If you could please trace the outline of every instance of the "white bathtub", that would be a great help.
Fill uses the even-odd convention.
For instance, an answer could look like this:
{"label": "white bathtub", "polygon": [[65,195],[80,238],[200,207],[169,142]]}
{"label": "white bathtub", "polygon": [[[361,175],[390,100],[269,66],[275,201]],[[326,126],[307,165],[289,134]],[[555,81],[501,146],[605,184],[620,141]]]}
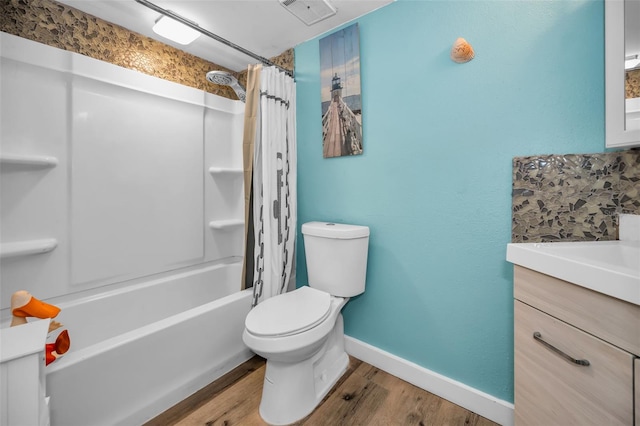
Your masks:
{"label": "white bathtub", "polygon": [[138,284],[99,295],[59,304],[62,310],[57,319],[68,328],[72,343],[69,352],[46,368],[47,392],[50,397],[51,426],[142,424],[253,356],[241,339],[245,317],[250,308],[251,290],[238,291],[242,266],[239,262],[205,267]]}

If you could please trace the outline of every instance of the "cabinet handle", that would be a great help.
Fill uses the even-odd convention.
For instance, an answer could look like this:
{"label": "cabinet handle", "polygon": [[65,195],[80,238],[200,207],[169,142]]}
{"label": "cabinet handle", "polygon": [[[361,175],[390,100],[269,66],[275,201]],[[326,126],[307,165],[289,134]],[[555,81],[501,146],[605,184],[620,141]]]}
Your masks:
{"label": "cabinet handle", "polygon": [[549,349],[555,352],[561,356],[568,361],[575,364],[582,366],[589,366],[590,362],[585,359],[576,359],[570,356],[552,345],[544,340],[543,339],[540,333],[536,331],[533,334],[533,338],[541,343]]}

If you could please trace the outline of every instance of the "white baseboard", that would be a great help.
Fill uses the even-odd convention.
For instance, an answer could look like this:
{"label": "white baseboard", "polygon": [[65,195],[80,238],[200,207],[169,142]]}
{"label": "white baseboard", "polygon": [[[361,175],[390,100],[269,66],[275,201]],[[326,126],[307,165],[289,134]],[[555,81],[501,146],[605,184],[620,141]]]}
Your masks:
{"label": "white baseboard", "polygon": [[432,371],[361,341],[345,335],[345,346],[347,353],[384,371],[412,384],[504,426],[511,426],[514,422],[514,405],[464,384]]}

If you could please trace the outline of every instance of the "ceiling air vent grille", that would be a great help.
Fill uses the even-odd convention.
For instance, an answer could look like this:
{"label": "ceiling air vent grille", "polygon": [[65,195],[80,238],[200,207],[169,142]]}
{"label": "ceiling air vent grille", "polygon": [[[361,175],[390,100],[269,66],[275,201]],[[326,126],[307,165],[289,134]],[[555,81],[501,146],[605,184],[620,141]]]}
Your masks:
{"label": "ceiling air vent grille", "polygon": [[336,14],[337,10],[326,0],[279,0],[281,5],[303,22],[309,26]]}

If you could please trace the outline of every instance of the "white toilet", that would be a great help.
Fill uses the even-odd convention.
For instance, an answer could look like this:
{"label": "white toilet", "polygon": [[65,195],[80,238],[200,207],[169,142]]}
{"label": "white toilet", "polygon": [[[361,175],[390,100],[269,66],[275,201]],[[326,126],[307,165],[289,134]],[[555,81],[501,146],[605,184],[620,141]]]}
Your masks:
{"label": "white toilet", "polygon": [[283,425],[292,423],[303,418],[313,410],[346,370],[349,362],[344,347],[343,320],[341,310],[349,298],[364,293],[368,250],[369,228],[362,226],[317,222],[303,223],[302,230],[305,246],[309,285],[266,300],[250,311],[246,318],[243,340],[250,349],[267,360],[260,412],[264,421],[274,425]]}

